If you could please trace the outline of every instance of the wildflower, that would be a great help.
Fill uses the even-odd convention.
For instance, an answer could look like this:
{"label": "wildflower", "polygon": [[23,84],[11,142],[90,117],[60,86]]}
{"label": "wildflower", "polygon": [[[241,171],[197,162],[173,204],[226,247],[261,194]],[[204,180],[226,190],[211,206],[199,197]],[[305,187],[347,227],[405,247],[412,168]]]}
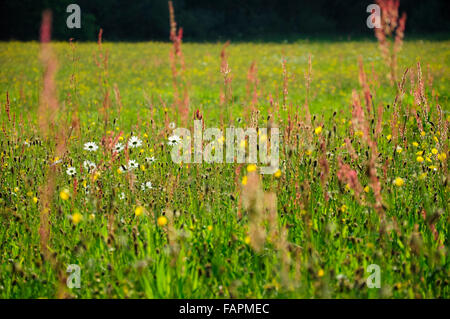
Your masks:
{"label": "wildflower", "polygon": [[424,160],[425,159],[421,156],[419,156],[416,158],[417,162],[422,163]]}
{"label": "wildflower", "polygon": [[62,200],[66,200],[70,197],[68,196],[70,195],[68,190],[67,189],[63,189],[60,193],[60,197]]}
{"label": "wildflower", "polygon": [[157,225],[161,227],[165,226],[166,225],[168,221],[166,217],[165,216],[162,216],[158,217],[157,221]]}
{"label": "wildflower", "polygon": [[249,245],[251,241],[251,237],[250,236],[246,236],[244,239],[245,244]]}
{"label": "wildflower", "polygon": [[134,160],[129,160],[128,163],[128,169],[130,169],[131,170],[139,167],[139,164]]}
{"label": "wildflower", "polygon": [[324,275],[324,270],[322,269],[320,269],[317,274],[319,278],[320,277],[323,277]]}
{"label": "wildflower", "polygon": [[429,168],[430,170],[437,171],[437,166],[435,165],[430,165]]}
{"label": "wildflower", "polygon": [[95,218],[95,214],[93,213],[92,212],[89,216],[90,221],[91,220],[94,220]]}
{"label": "wildflower", "polygon": [[118,153],[122,151],[125,147],[122,143],[118,142],[119,143],[116,143],[114,147],[114,151]]}
{"label": "wildflower", "polygon": [[212,231],[213,227],[212,225],[208,225],[207,227],[208,231]]}
{"label": "wildflower", "polygon": [[428,157],[425,157],[425,160],[430,163],[433,161],[429,158],[431,157],[426,156]]}
{"label": "wildflower", "polygon": [[371,187],[367,186],[365,187],[364,188],[364,192],[369,193],[370,192],[370,188]]}
{"label": "wildflower", "polygon": [[152,183],[150,182],[144,182],[146,183],[142,183],[141,186],[141,190],[145,191],[146,190],[154,188],[152,187]]}
{"label": "wildflower", "polygon": [[173,146],[177,144],[181,141],[180,137],[176,135],[173,135],[169,137],[168,140],[167,144],[170,146]]}
{"label": "wildflower", "polygon": [[438,154],[438,150],[435,148],[434,147],[431,151],[433,155],[434,155]]}
{"label": "wildflower", "polygon": [[83,163],[83,167],[90,172],[96,169],[96,164],[93,162],[86,160]]}
{"label": "wildflower", "polygon": [[251,164],[247,166],[247,170],[248,172],[252,172],[256,171],[257,168],[255,164]]}
{"label": "wildflower", "polygon": [[398,146],[396,148],[396,152],[400,154],[403,150],[402,147]]}
{"label": "wildflower", "polygon": [[426,134],[423,130],[420,134],[421,136],[425,136]]}
{"label": "wildflower", "polygon": [[119,195],[119,199],[124,200],[126,197],[125,193],[123,192],[122,191]]}
{"label": "wildflower", "polygon": [[74,176],[76,173],[76,169],[73,167],[68,167],[66,171],[66,173],[70,176]]}
{"label": "wildflower", "polygon": [[414,142],[412,144],[414,147],[418,147],[420,145],[416,142]]}
{"label": "wildflower", "polygon": [[420,156],[423,155],[423,151],[420,151],[416,152],[416,155]]}
{"label": "wildflower", "polygon": [[399,187],[403,186],[404,184],[404,180],[402,178],[398,177],[396,179],[395,177],[394,184],[395,185]]}
{"label": "wildflower", "polygon": [[175,130],[176,124],[173,122],[172,122],[169,124],[169,128],[173,130],[174,128]]}
{"label": "wildflower", "polygon": [[342,205],[340,209],[341,211],[342,212],[346,212],[347,211],[347,207],[344,203],[344,205]]}
{"label": "wildflower", "polygon": [[136,148],[141,146],[142,145],[142,141],[137,137],[136,136],[132,136],[129,140],[128,145],[128,147],[132,148]]}
{"label": "wildflower", "polygon": [[392,135],[390,134],[386,136],[386,138],[389,142],[392,138]]}
{"label": "wildflower", "polygon": [[33,202],[36,203],[38,202],[38,198],[37,197],[33,197]]}
{"label": "wildflower", "polygon": [[127,167],[125,165],[121,165],[117,170],[118,173],[120,174],[125,172],[126,170],[127,172]]}
{"label": "wildflower", "polygon": [[155,157],[151,156],[153,157],[146,157],[145,160],[147,163],[151,163],[155,162],[156,158],[155,160]]}
{"label": "wildflower", "polygon": [[144,208],[141,206],[137,206],[135,209],[135,215],[137,216],[141,216],[144,212]]}
{"label": "wildflower", "polygon": [[314,131],[316,135],[318,135],[322,132],[322,128],[323,127],[320,126],[316,127]]}
{"label": "wildflower", "polygon": [[93,177],[93,180],[96,181],[101,174],[99,171],[96,171]]}
{"label": "wildflower", "polygon": [[356,131],[355,134],[356,137],[362,137],[363,136],[363,132],[359,130],[360,131]]}
{"label": "wildflower", "polygon": [[275,177],[278,178],[281,176],[281,172],[279,168],[274,174]]}
{"label": "wildflower", "polygon": [[76,226],[83,218],[83,216],[78,212],[77,212],[73,214],[72,217],[72,221]]}
{"label": "wildflower", "polygon": [[246,186],[245,185],[247,184],[248,178],[249,177],[245,176],[242,178],[242,185]]}
{"label": "wildflower", "polygon": [[84,150],[92,152],[92,151],[96,151],[98,148],[97,144],[94,142],[88,142],[84,144]]}
{"label": "wildflower", "polygon": [[444,153],[442,153],[438,155],[438,159],[441,161],[445,161],[447,157],[448,156]]}

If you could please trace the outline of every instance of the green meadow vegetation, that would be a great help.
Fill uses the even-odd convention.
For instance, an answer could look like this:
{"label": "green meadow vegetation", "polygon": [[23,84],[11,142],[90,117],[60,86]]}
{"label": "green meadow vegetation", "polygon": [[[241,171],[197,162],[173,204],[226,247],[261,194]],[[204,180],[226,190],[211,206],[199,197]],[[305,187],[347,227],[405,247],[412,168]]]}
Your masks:
{"label": "green meadow vegetation", "polygon": [[[298,41],[290,43],[181,43],[175,36],[172,43],[147,42],[139,43],[0,42],[0,167],[0,298],[446,298],[450,297],[448,148],[450,41],[406,40],[397,55],[396,80],[388,77],[390,73],[376,41],[331,42]],[[273,175],[259,174],[259,163],[173,163],[170,154],[174,127],[192,128],[194,119],[203,120],[205,127],[280,128],[279,170]],[[367,267],[373,263],[380,267],[381,288],[367,287]],[[75,264],[80,267],[80,288],[69,288],[67,266]],[[248,148],[246,141],[238,141],[239,147]]]}

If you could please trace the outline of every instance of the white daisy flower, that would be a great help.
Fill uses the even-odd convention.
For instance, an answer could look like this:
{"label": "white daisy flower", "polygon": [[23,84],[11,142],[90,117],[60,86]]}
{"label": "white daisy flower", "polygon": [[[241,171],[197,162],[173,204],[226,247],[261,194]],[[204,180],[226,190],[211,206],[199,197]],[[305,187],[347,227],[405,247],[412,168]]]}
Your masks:
{"label": "white daisy flower", "polygon": [[124,200],[126,197],[125,193],[123,192],[119,194],[119,198],[120,200]]}
{"label": "white daisy flower", "polygon": [[147,163],[151,163],[155,162],[156,158],[155,160],[155,157],[151,156],[153,157],[146,157],[145,160]]}
{"label": "white daisy flower", "polygon": [[128,146],[131,148],[136,148],[141,146],[142,145],[142,141],[136,136],[132,136],[129,140],[128,142]]}
{"label": "white daisy flower", "polygon": [[114,151],[118,153],[122,151],[125,147],[122,143],[118,142],[120,143],[117,143],[114,147]]}
{"label": "white daisy flower", "polygon": [[90,172],[96,169],[96,165],[95,163],[91,161],[85,160],[83,163],[83,167]]}
{"label": "white daisy flower", "polygon": [[173,146],[177,144],[181,141],[180,137],[176,135],[173,135],[169,137],[168,140],[167,144],[170,146]]}
{"label": "white daisy flower", "polygon": [[146,183],[142,183],[141,186],[141,190],[145,191],[146,190],[154,188],[152,187],[152,183],[150,182],[144,182]]}
{"label": "white daisy flower", "polygon": [[76,169],[73,167],[68,167],[66,171],[66,173],[70,176],[74,176],[76,173]]}
{"label": "white daisy flower", "polygon": [[138,168],[139,166],[138,162],[137,162],[134,160],[129,160],[128,165],[128,169],[132,170],[133,169]]}
{"label": "white daisy flower", "polygon": [[88,142],[84,144],[84,150],[91,151],[96,151],[98,148],[97,144],[94,142]]}

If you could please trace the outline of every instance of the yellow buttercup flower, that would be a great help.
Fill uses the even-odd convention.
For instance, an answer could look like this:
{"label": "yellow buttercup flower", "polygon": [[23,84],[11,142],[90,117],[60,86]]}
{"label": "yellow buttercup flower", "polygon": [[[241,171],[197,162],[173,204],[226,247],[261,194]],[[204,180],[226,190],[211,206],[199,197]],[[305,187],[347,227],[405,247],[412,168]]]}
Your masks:
{"label": "yellow buttercup flower", "polygon": [[212,225],[208,225],[207,227],[208,231],[212,231],[213,227]]}
{"label": "yellow buttercup flower", "polygon": [[38,198],[37,197],[33,197],[33,202],[36,203],[38,202]]}
{"label": "yellow buttercup flower", "polygon": [[281,172],[279,168],[274,174],[275,177],[278,178],[281,176]]}
{"label": "yellow buttercup flower", "polygon": [[83,218],[83,216],[79,213],[77,212],[73,214],[72,217],[72,221],[76,226]]}
{"label": "yellow buttercup flower", "polygon": [[242,185],[246,185],[248,180],[248,177],[246,176],[244,176],[242,180]]}
{"label": "yellow buttercup flower", "polygon": [[416,142],[414,142],[412,144],[414,147],[418,147],[420,145]]}
{"label": "yellow buttercup flower", "polygon": [[60,197],[62,200],[66,200],[68,199],[70,194],[68,190],[66,189],[62,190],[60,193]]}
{"label": "yellow buttercup flower", "polygon": [[389,142],[392,138],[392,135],[390,134],[386,136],[386,138]]}
{"label": "yellow buttercup flower", "polygon": [[135,215],[137,216],[141,216],[144,212],[144,208],[141,206],[137,206],[135,209]]}
{"label": "yellow buttercup flower", "polygon": [[324,270],[322,269],[320,269],[317,274],[319,278],[320,277],[323,277],[324,275]]}
{"label": "yellow buttercup flower", "polygon": [[447,157],[448,156],[444,153],[442,153],[438,155],[438,159],[441,161],[445,161]]}
{"label": "yellow buttercup flower", "polygon": [[244,239],[244,241],[247,245],[250,244],[251,240],[250,236],[246,236]]}
{"label": "yellow buttercup flower", "polygon": [[416,158],[417,162],[422,163],[424,160],[425,159],[421,156],[419,156]]}
{"label": "yellow buttercup flower", "polygon": [[434,155],[438,154],[438,150],[435,148],[434,147],[431,151],[433,155]]}
{"label": "yellow buttercup flower", "polygon": [[158,216],[157,222],[158,226],[162,227],[166,225],[168,221],[166,217],[164,216],[160,216],[159,218]]}
{"label": "yellow buttercup flower", "polygon": [[394,184],[399,187],[400,187],[404,185],[404,180],[402,178],[398,177],[396,179],[395,177]]}
{"label": "yellow buttercup flower", "polygon": [[322,132],[322,128],[323,127],[320,126],[316,127],[314,131],[316,135],[318,135]]}
{"label": "yellow buttercup flower", "polygon": [[257,167],[255,164],[251,164],[247,166],[247,170],[248,172],[252,172],[256,171]]}
{"label": "yellow buttercup flower", "polygon": [[370,189],[369,185],[368,187],[367,185],[365,188],[364,186],[364,191],[367,193],[369,193]]}
{"label": "yellow buttercup flower", "polygon": [[421,136],[425,136],[427,134],[423,131],[419,134],[421,134]]}

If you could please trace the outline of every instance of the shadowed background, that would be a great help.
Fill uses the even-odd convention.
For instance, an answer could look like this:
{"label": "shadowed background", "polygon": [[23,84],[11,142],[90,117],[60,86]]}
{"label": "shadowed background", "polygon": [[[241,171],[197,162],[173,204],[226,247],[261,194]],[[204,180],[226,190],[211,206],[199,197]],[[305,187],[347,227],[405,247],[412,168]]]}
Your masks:
{"label": "shadowed background", "polygon": [[[235,40],[279,41],[310,37],[331,37],[344,40],[356,37],[373,37],[373,30],[366,28],[366,20],[369,15],[366,11],[366,6],[375,0],[285,0],[279,1],[257,0],[174,0],[176,19],[179,26],[183,27],[185,40],[200,41]],[[3,0],[0,6],[0,40],[37,40],[42,11],[48,7],[54,12],[53,39],[66,40],[71,37],[79,40],[96,40],[99,28],[104,28],[104,40],[118,41],[169,40],[169,17],[167,0],[133,0],[129,1],[109,0]],[[400,12],[406,12],[408,16],[406,27],[407,36],[430,36],[447,39],[450,31],[450,20],[447,15],[450,10],[450,1],[442,0],[430,0],[424,1],[402,0],[400,6]],[[81,6],[81,29],[68,29],[66,25],[68,14],[65,9],[71,2]]]}

